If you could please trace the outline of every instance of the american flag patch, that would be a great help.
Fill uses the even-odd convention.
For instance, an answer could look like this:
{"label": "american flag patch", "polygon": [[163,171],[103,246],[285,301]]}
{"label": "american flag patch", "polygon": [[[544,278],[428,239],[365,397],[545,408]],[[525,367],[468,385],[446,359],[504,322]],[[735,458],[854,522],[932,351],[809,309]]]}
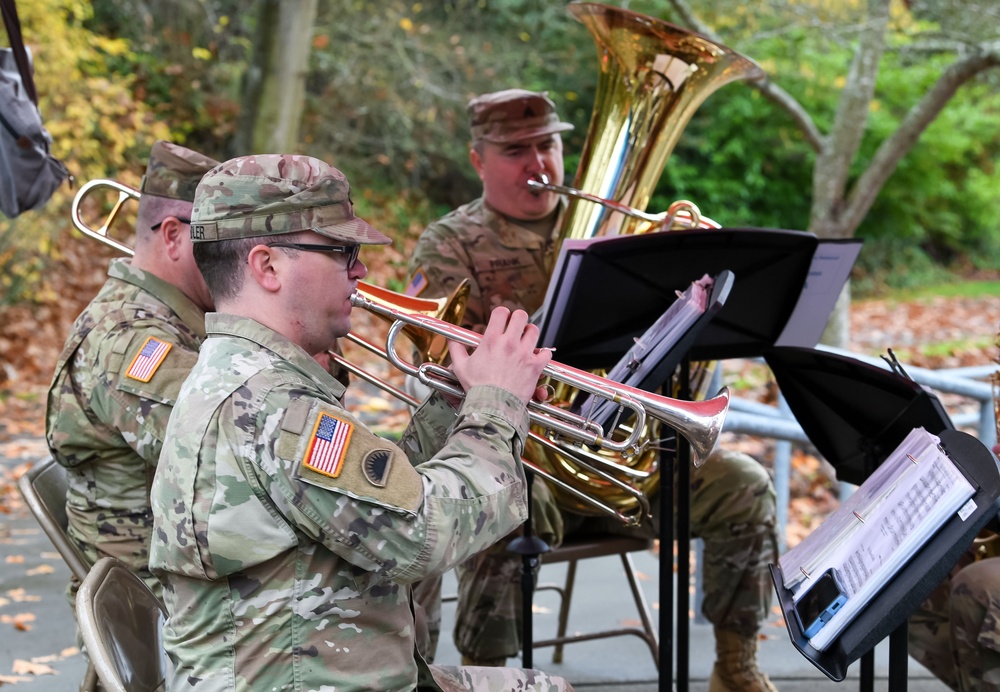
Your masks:
{"label": "american flag patch", "polygon": [[342,469],[342,463],[353,428],[351,424],[321,412],[314,428],[311,439],[303,460],[304,466],[325,475],[336,478]]}
{"label": "american flag patch", "polygon": [[418,296],[428,287],[428,281],[423,269],[418,269],[414,274],[404,292],[406,295],[413,296]]}
{"label": "american flag patch", "polygon": [[131,363],[126,372],[127,377],[143,382],[149,382],[172,347],[172,344],[161,341],[151,336],[146,341]]}

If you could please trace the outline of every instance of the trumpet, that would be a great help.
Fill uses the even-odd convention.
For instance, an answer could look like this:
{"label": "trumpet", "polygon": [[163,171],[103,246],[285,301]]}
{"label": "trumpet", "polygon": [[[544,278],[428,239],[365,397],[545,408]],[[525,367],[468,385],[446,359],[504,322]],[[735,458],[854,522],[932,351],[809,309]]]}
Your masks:
{"label": "trumpet", "polygon": [[[555,406],[534,401],[529,404],[529,416],[533,423],[552,432],[603,450],[631,454],[639,452],[638,438],[648,415],[672,427],[687,439],[698,464],[703,463],[716,447],[729,406],[730,392],[726,387],[715,398],[694,402],[682,401],[638,389],[553,361],[544,368],[543,375],[598,397],[604,398],[632,411],[635,418],[631,433],[622,441],[604,436],[602,427],[587,419]],[[392,322],[386,341],[386,356],[394,366],[434,389],[459,397],[464,395],[452,372],[431,362],[415,365],[400,358],[395,347],[396,336],[406,327],[421,328],[455,342],[472,347],[478,346],[482,337],[474,332],[422,314],[410,314],[386,304],[378,304],[357,292],[351,298],[352,305],[376,314]]]}

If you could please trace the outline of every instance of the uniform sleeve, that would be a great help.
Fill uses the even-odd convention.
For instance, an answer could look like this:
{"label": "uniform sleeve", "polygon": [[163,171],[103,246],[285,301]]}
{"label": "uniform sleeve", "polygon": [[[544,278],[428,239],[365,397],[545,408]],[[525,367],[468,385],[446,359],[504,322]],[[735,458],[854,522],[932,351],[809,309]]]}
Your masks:
{"label": "uniform sleeve", "polygon": [[[276,508],[293,527],[355,565],[398,582],[412,582],[449,568],[496,542],[525,520],[524,476],[519,459],[527,429],[527,414],[522,404],[510,393],[495,387],[476,387],[471,391],[454,421],[444,445],[425,463],[414,466],[399,447],[379,437],[337,405],[292,393],[269,396],[267,406],[259,415],[257,430],[264,432],[255,446],[262,452],[250,460],[261,485]],[[274,405],[287,396],[287,405]]]}
{"label": "uniform sleeve", "polygon": [[434,391],[414,413],[408,426],[401,437],[400,446],[413,465],[418,465],[428,460],[443,447],[452,425],[456,422],[457,411],[439,392]]}
{"label": "uniform sleeve", "polygon": [[472,260],[462,244],[459,235],[440,221],[430,224],[418,240],[410,261],[410,279],[406,292],[410,295],[432,299],[448,296],[466,278],[470,283],[470,292],[463,320],[463,326],[481,333],[485,328],[487,312]]}
{"label": "uniform sleeve", "polygon": [[128,331],[111,336],[99,351],[99,367],[103,372],[104,386],[93,388],[91,407],[104,424],[120,432],[127,444],[149,463],[155,465],[160,454],[168,420],[181,386],[197,360],[198,353],[185,346],[175,333],[155,325],[136,325]]}

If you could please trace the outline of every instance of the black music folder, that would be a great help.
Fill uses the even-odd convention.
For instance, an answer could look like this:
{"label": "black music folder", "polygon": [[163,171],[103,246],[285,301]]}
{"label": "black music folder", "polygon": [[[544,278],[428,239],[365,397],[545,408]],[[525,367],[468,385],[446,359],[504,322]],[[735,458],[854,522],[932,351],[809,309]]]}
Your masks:
{"label": "black music folder", "polygon": [[[862,483],[917,426],[938,435],[944,452],[974,488],[969,511],[953,515],[886,584],[822,652],[811,645],[796,617],[792,592],[783,585],[788,581],[779,565],[770,565],[772,578],[793,646],[829,678],[839,682],[846,677],[848,666],[898,629],[945,577],[982,528],[997,516],[1000,506],[1000,468],[994,455],[978,439],[955,429],[936,396],[905,377],[841,355],[796,348],[775,348],[764,354],[791,409],[808,436],[837,471],[838,478]],[[905,655],[902,672],[890,670],[890,675],[905,674]]]}
{"label": "black music folder", "polygon": [[[690,283],[686,289],[675,291],[675,300],[660,317],[633,345],[605,376],[609,379],[643,391],[657,391],[665,385],[702,331],[723,306],[731,291],[735,279],[731,272],[723,271],[716,277],[705,276]],[[574,401],[573,411],[582,414],[604,427],[606,434],[614,428],[612,417],[620,405],[608,399],[583,394]]]}
{"label": "black music folder", "polygon": [[675,291],[705,274],[715,276],[726,270],[734,274],[734,286],[725,304],[699,335],[689,354],[693,360],[710,360],[731,357],[755,357],[779,341],[800,301],[819,243],[814,234],[784,230],[743,228],[739,229],[697,229],[564,242],[539,323],[541,331],[540,344],[556,348],[560,362],[583,368],[611,368],[628,350],[636,339],[673,303]]}
{"label": "black music folder", "polygon": [[935,394],[912,380],[879,367],[844,356],[807,348],[778,347],[765,352],[764,356],[788,405],[815,447],[835,468],[838,480],[859,486],[914,427],[923,427],[934,435],[955,427]]}

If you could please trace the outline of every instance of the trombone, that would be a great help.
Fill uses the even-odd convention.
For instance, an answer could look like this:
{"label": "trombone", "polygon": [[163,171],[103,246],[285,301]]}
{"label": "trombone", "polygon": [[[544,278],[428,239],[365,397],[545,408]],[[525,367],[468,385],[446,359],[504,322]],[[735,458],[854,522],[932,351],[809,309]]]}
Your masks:
{"label": "trombone", "polygon": [[[71,209],[71,217],[73,225],[84,234],[112,247],[129,256],[135,255],[133,249],[127,245],[109,236],[109,229],[126,201],[130,199],[140,199],[141,192],[124,184],[108,179],[96,179],[87,183],[80,188],[74,197]],[[85,197],[93,191],[101,187],[110,187],[118,192],[118,198],[111,211],[106,217],[102,226],[98,229],[92,229],[84,222],[80,214],[80,208]]]}

